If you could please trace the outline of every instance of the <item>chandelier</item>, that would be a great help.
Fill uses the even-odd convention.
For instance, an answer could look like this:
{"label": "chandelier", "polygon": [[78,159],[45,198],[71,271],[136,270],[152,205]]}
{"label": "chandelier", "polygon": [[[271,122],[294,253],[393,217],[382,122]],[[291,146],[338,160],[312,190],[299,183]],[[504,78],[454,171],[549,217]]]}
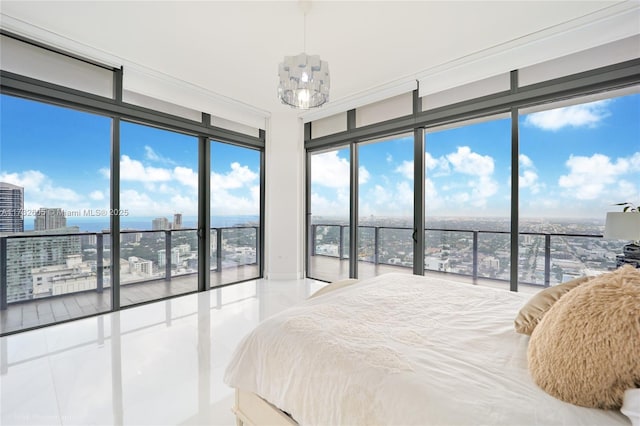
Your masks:
{"label": "chandelier", "polygon": [[306,14],[311,2],[301,2],[304,14],[304,40],[303,53],[293,56],[285,56],[283,62],[279,64],[279,78],[278,95],[282,103],[298,109],[308,109],[321,106],[329,100],[329,93],[330,81],[328,65],[327,61],[322,61],[318,55],[307,55],[306,50]]}

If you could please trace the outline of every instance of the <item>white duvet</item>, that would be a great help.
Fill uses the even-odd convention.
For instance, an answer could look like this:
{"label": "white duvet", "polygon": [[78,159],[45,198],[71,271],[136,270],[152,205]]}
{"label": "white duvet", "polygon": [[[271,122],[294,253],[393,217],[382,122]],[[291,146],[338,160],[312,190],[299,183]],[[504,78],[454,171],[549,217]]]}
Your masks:
{"label": "white duvet", "polygon": [[627,425],[631,422],[619,412],[584,408],[563,402],[547,394],[533,383],[527,371],[526,351],[529,337],[514,332],[513,320],[530,295],[404,274],[388,274],[360,282],[309,300],[266,320],[241,342],[225,374],[225,382],[231,386],[255,393],[289,414],[302,425]]}

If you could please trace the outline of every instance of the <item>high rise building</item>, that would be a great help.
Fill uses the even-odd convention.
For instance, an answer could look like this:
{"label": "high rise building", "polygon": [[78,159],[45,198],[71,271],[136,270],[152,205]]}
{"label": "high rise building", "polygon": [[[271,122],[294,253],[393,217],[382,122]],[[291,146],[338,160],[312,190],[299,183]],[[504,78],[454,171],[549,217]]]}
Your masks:
{"label": "high rise building", "polygon": [[69,256],[81,255],[81,249],[80,236],[56,235],[60,234],[79,233],[79,227],[73,227],[61,228],[54,230],[28,232],[18,238],[12,238],[7,241],[6,260],[6,273],[7,299],[9,303],[33,298],[33,270],[44,267],[65,264]]}
{"label": "high rise building", "polygon": [[173,229],[181,229],[182,227],[182,214],[180,213],[176,213],[175,215],[174,213]]}
{"label": "high rise building", "polygon": [[167,218],[162,217],[160,218],[156,218],[152,220],[152,230],[166,230],[171,229],[170,226],[169,222]]}
{"label": "high rise building", "polygon": [[24,188],[8,183],[0,182],[0,233],[9,233],[24,232]]}
{"label": "high rise building", "polygon": [[64,212],[61,208],[41,208],[36,212],[36,216],[34,220],[34,230],[36,231],[57,229],[66,227],[66,218]]}

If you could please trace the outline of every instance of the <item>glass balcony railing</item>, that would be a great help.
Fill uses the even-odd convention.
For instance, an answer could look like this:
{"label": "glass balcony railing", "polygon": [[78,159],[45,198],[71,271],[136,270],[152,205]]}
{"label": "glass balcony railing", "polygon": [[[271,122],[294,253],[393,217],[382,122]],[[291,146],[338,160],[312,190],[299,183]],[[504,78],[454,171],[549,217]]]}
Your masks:
{"label": "glass balcony railing", "polygon": [[[111,287],[111,236],[110,232],[94,233],[59,233],[48,231],[0,236],[0,309],[5,311],[10,304],[93,291],[99,293]],[[197,228],[154,231],[122,230],[120,234],[120,285],[127,286],[154,281],[169,282],[174,279],[198,273],[198,241]],[[259,228],[254,226],[211,228],[211,246],[209,250],[211,262],[211,271],[219,273],[226,269],[257,264],[259,245]]]}
{"label": "glass balcony railing", "polygon": [[[588,234],[521,232],[519,236],[519,254],[518,265],[519,283],[547,287],[587,273],[608,271],[616,268],[616,256],[622,253],[623,241],[604,240],[601,235]],[[468,276],[475,281],[479,278],[509,282],[511,265],[510,252],[510,233],[505,231],[471,230],[427,228],[425,232],[425,248],[424,259],[425,271],[434,271]],[[412,228],[376,226],[360,226],[358,234],[359,242],[357,261],[408,268],[413,268]],[[332,257],[341,260],[348,259],[348,244],[349,226],[337,224],[312,224],[310,231],[310,256]]]}

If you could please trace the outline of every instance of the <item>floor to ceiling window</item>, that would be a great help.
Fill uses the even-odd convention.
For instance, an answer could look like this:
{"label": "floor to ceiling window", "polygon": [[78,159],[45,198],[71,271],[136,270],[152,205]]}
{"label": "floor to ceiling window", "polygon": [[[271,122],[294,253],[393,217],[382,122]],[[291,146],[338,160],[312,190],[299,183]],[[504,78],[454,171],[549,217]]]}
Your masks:
{"label": "floor to ceiling window", "polygon": [[520,237],[519,246],[521,262],[519,273],[520,284],[532,284],[539,288],[563,282],[578,276],[597,273],[615,268],[625,241],[602,239],[606,211],[622,211],[615,203],[630,202],[637,206],[640,191],[640,96],[635,88],[617,92],[553,103],[523,109],[519,118],[520,140]]}
{"label": "floor to ceiling window", "polygon": [[[120,171],[120,266],[121,306],[133,304],[198,290],[198,251],[197,220],[198,210],[198,141],[196,137],[128,122],[121,122]],[[108,169],[103,172],[108,175]]]}
{"label": "floor to ceiling window", "polygon": [[455,273],[477,278],[509,280],[510,268],[510,201],[511,121],[507,118],[487,118],[475,123],[461,123],[453,128],[429,130],[425,136],[425,220],[426,224],[425,247],[425,270]]}
{"label": "floor to ceiling window", "polygon": [[0,306],[0,332],[4,333],[111,310],[110,291],[109,244],[110,227],[109,218],[110,197],[108,176],[102,172],[109,169],[111,126],[111,118],[2,94],[0,98],[0,141],[0,263],[5,276],[0,276],[1,295]]}
{"label": "floor to ceiling window", "polygon": [[[103,64],[4,32],[0,38],[3,53],[0,113],[0,335],[115,310],[125,307],[262,276],[263,159],[266,134],[260,127],[264,117],[246,108],[249,124],[227,120],[224,108],[216,116],[200,109],[202,104],[216,107],[215,96],[187,86],[182,88],[190,94],[170,95],[160,85],[150,94],[144,77],[122,67]],[[212,225],[210,253],[206,224],[210,220]],[[209,142],[219,138],[229,143]],[[182,85],[166,76],[166,81]]]}
{"label": "floor to ceiling window", "polygon": [[413,134],[408,134],[371,142],[358,144],[359,179],[358,267],[358,278],[367,278],[387,272],[413,273],[413,205],[414,199],[413,176]]}
{"label": "floor to ceiling window", "polygon": [[349,278],[350,230],[349,226],[350,216],[350,153],[349,148],[341,148],[311,154],[310,185],[311,189],[310,198],[309,245],[308,268],[310,277],[327,281],[335,281],[339,279]]}
{"label": "floor to ceiling window", "polygon": [[211,245],[210,249],[211,261],[211,287],[259,277],[260,235],[260,195],[261,155],[259,151],[213,140],[211,146],[210,210],[211,214]]}

